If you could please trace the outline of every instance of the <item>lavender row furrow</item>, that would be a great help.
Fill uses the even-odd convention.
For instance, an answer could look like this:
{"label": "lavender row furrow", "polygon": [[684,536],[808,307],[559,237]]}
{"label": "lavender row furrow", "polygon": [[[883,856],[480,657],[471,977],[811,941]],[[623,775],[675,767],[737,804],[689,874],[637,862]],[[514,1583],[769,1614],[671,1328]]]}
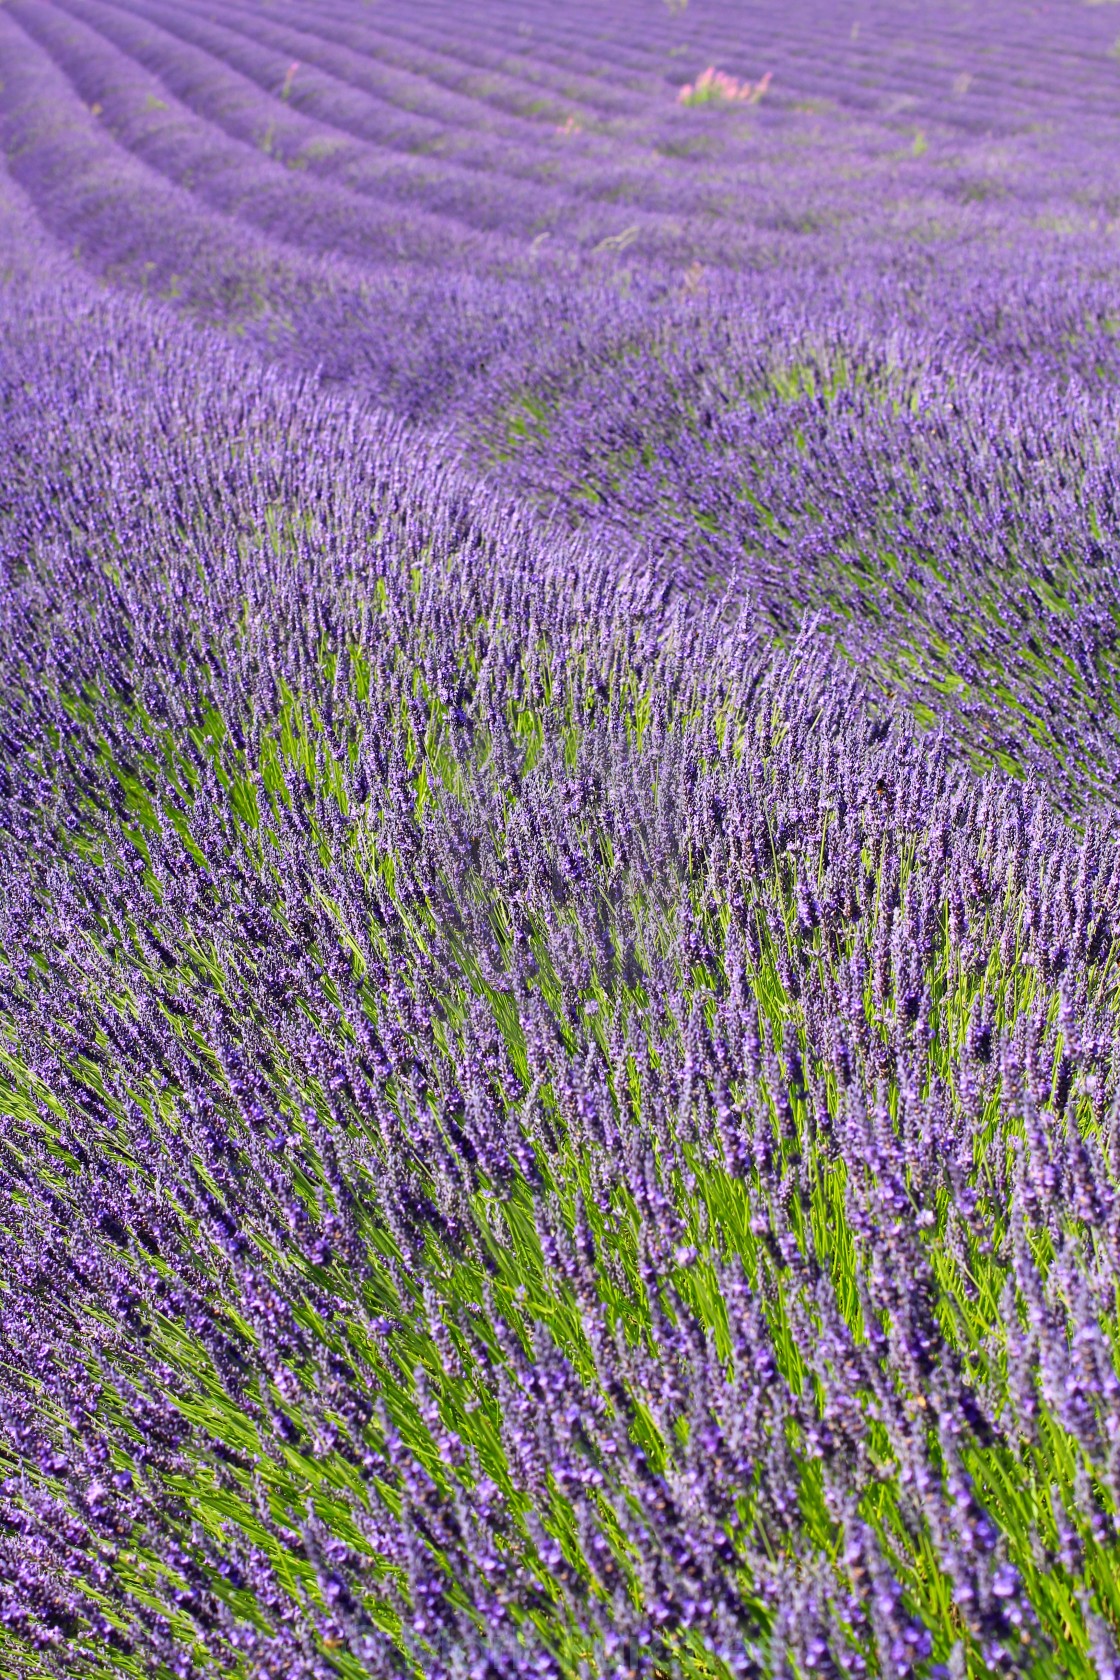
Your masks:
{"label": "lavender row furrow", "polygon": [[137,153],[147,165],[186,187],[207,210],[248,222],[289,245],[376,265],[385,261],[468,262],[467,231],[448,220],[399,203],[375,207],[329,182],[313,182],[291,168],[283,137],[271,134],[265,100],[254,110],[239,89],[237,118],[226,101],[224,123],[247,138],[220,143],[213,123],[202,124],[181,105],[164,115],[163,82],[137,78],[126,57],[105,44],[98,33],[74,19],[58,29],[46,9],[21,3],[11,13],[46,49],[117,144]]}

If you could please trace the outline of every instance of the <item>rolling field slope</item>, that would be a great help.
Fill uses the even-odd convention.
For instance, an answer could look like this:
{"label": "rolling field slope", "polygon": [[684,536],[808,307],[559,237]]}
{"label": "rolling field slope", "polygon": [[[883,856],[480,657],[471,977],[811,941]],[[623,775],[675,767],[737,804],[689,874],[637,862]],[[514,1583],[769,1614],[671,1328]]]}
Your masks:
{"label": "rolling field slope", "polygon": [[809,1680],[813,1676],[1117,1680],[1120,1647],[1120,9],[1105,3],[657,0],[0,0],[0,1675],[318,1680]]}

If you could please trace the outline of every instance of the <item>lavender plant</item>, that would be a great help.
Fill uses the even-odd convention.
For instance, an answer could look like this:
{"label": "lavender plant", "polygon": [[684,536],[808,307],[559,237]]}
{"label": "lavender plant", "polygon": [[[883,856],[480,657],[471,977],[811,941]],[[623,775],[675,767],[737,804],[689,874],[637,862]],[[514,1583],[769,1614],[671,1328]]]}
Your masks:
{"label": "lavender plant", "polygon": [[[385,5],[164,6],[153,0],[10,0],[0,11],[0,662],[0,1673],[387,1679],[1110,1676],[1120,1673],[1120,1043],[1117,1036],[1120,834],[1115,809],[1115,401],[1108,21],[1088,9],[1061,28],[1004,0],[988,18],[991,69],[963,82],[962,39],[939,13],[914,27],[947,78],[931,91],[891,17],[856,31],[816,6],[722,8]],[[764,101],[681,101],[685,74],[710,61],[741,81],[773,66]],[[1043,226],[1087,156],[1096,170],[1066,229]],[[967,195],[991,171],[1003,197]]]}

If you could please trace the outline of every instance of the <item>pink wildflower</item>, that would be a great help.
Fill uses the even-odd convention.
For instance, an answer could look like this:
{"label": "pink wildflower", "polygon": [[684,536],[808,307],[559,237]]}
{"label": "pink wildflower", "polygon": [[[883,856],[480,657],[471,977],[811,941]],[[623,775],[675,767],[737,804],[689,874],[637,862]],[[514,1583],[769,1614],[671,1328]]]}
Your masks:
{"label": "pink wildflower", "polygon": [[765,93],[770,85],[772,73],[767,71],[757,84],[739,80],[725,72],[716,70],[713,65],[703,71],[694,84],[686,84],[680,89],[677,97],[679,103],[689,105],[736,102],[757,103]]}

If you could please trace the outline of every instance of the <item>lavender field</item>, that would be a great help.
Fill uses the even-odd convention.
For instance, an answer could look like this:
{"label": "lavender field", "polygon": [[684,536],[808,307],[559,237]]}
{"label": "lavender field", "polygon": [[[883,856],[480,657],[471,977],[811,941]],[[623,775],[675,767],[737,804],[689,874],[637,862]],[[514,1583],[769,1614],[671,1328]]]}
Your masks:
{"label": "lavender field", "polygon": [[0,1675],[260,1680],[1120,1679],[1120,5],[1048,0],[0,0]]}

